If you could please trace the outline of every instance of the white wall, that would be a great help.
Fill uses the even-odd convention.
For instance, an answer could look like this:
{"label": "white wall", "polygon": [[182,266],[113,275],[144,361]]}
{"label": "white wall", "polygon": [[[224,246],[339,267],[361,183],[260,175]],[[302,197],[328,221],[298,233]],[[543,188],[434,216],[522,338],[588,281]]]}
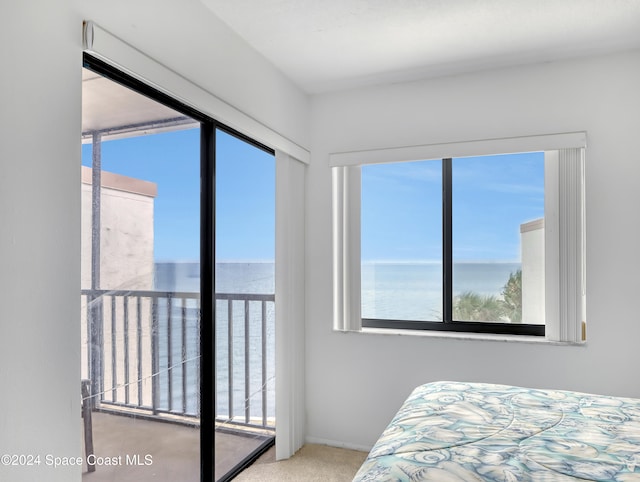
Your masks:
{"label": "white wall", "polygon": [[[71,456],[80,454],[80,254],[80,74],[81,52],[78,24],[82,19],[68,3],[40,1],[2,2],[0,12],[0,167],[0,391],[0,454],[55,454]],[[68,481],[79,479],[79,468],[50,468],[43,465],[32,467],[9,467],[0,465],[0,480],[20,482],[37,480]]]}
{"label": "white wall", "polygon": [[[469,380],[566,389],[640,397],[637,375],[640,358],[640,318],[637,302],[640,250],[636,248],[640,232],[637,210],[640,205],[640,156],[636,141],[640,106],[640,52],[494,71],[317,96],[312,101],[312,162],[308,174],[308,197],[307,258],[307,439],[363,448],[372,445],[406,396],[416,385],[435,380]],[[586,166],[587,251],[587,345],[581,347],[332,332],[331,247],[331,176],[327,163],[330,152],[577,131],[588,131]]]}
{"label": "white wall", "polygon": [[[140,0],[135,2],[86,0],[2,2],[0,8],[0,232],[0,454],[81,455],[80,408],[80,188],[81,76],[81,21],[88,18],[190,79],[301,145],[307,145],[307,100],[284,77],[241,42],[197,0],[169,1]],[[51,482],[80,480],[80,468],[53,468],[43,465],[20,469],[0,465],[0,480],[14,482],[44,480]]]}

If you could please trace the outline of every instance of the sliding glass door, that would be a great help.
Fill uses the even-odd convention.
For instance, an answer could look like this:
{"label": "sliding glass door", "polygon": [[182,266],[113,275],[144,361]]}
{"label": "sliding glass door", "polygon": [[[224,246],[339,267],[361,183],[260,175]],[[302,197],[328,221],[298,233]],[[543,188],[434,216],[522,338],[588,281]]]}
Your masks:
{"label": "sliding glass door", "polygon": [[273,151],[222,129],[215,131],[216,157],[215,275],[216,285],[216,412],[215,477],[217,481],[229,480],[254,458],[273,444],[275,425],[275,160]]}
{"label": "sliding glass door", "polygon": [[83,410],[83,480],[166,481],[229,480],[273,444],[275,427],[275,152],[85,53],[83,73],[82,198],[82,343],[81,390]]}

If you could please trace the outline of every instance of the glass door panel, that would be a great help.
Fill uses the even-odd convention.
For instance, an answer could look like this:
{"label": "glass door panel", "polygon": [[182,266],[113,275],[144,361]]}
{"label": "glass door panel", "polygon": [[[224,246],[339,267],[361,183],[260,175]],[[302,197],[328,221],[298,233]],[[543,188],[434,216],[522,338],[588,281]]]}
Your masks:
{"label": "glass door panel", "polygon": [[216,213],[215,217],[216,343],[216,398],[215,477],[217,481],[228,480],[273,443],[275,424],[275,225],[275,155],[219,128],[216,132]]}
{"label": "glass door panel", "polygon": [[100,473],[101,480],[135,481],[154,480],[200,481],[200,475],[200,265],[200,127],[194,120],[85,68],[83,76],[82,215],[82,363],[85,451],[84,480],[91,480],[92,472]]}

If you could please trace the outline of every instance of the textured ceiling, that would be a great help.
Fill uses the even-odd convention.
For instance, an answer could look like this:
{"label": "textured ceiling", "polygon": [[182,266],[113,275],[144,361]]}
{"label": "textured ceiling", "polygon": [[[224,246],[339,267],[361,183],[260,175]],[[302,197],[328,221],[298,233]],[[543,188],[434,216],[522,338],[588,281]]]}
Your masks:
{"label": "textured ceiling", "polygon": [[215,14],[305,91],[315,93],[387,82],[397,82],[519,64],[549,61],[635,48],[640,48],[640,0],[232,0],[201,0]]}

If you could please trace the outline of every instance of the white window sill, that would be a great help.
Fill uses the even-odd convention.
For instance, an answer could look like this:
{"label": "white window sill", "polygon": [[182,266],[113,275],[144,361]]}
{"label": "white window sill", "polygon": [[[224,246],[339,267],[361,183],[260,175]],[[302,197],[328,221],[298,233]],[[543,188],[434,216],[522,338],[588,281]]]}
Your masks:
{"label": "white window sill", "polygon": [[575,346],[586,346],[586,341],[572,342],[554,341],[538,336],[513,335],[497,334],[475,333],[442,331],[398,329],[374,328],[362,328],[362,331],[348,331],[348,333],[355,333],[368,335],[407,336],[418,336],[432,338],[440,338],[464,340],[479,341],[506,342],[511,342],[535,344],[548,345]]}

